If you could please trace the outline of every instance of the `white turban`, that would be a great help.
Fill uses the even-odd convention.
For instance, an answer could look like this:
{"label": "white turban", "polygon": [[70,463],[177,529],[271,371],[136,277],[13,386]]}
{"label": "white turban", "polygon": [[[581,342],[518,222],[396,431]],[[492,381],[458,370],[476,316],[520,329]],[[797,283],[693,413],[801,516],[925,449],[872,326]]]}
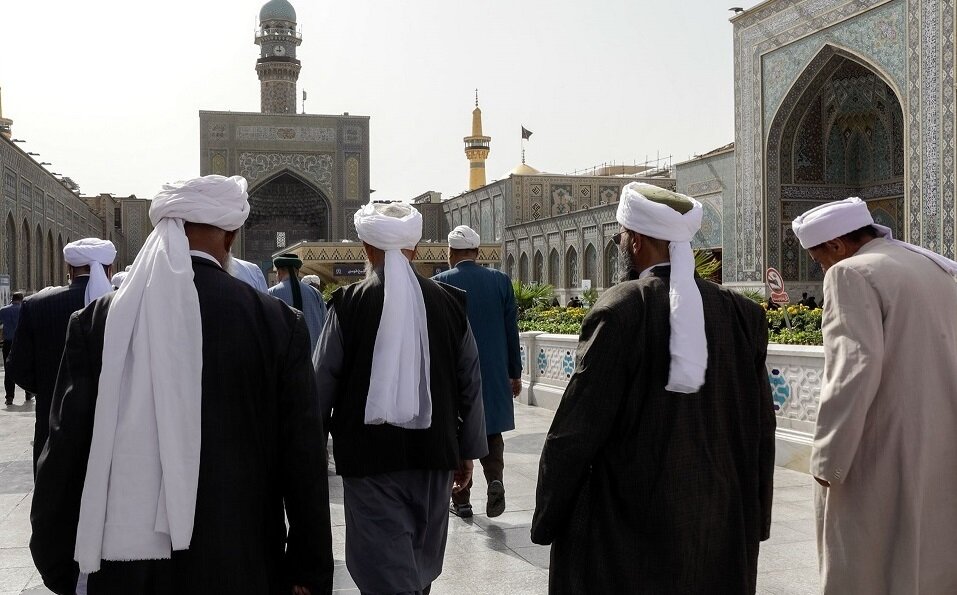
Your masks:
{"label": "white turban", "polygon": [[155,226],[135,260],[125,281],[112,299],[106,321],[103,354],[105,365],[100,375],[91,444],[77,530],[75,554],[81,573],[97,572],[101,560],[170,559],[172,550],[186,550],[190,545],[195,514],[201,439],[202,326],[189,245],[184,229],[185,221],[206,224],[232,231],[242,226],[249,212],[245,178],[208,176],[166,186],[152,201],[150,217]]}
{"label": "white turban", "polygon": [[128,274],[128,271],[120,271],[112,276],[111,280],[110,280],[113,287],[117,288],[121,287],[123,282]]}
{"label": "white turban", "polygon": [[[702,205],[693,199],[649,184],[633,182],[624,187],[617,211],[616,220],[625,228],[649,237],[668,241],[671,266],[670,285],[670,322],[671,332],[669,345],[671,360],[667,390],[682,393],[695,393],[704,384],[708,357],[702,299],[695,280],[695,267],[691,241],[701,224]],[[668,205],[658,201],[676,200],[689,201],[693,208],[683,215]]]}
{"label": "white turban", "polygon": [[103,265],[111,265],[116,257],[116,249],[112,242],[96,238],[85,238],[67,244],[63,249],[64,260],[72,267],[90,266],[90,278],[87,285],[84,298],[87,305],[113,290],[113,286],[107,277]]}
{"label": "white turban", "polygon": [[[427,321],[424,300],[417,276],[401,249],[414,249],[421,238],[422,228],[421,214],[410,205],[403,203],[379,204],[370,203],[362,207],[354,216],[354,223],[359,237],[363,242],[385,251],[384,281],[385,291],[382,314],[377,332],[373,355],[372,370],[364,419],[365,424],[387,424],[410,429],[425,429],[431,426],[430,359]],[[395,217],[388,215],[389,211],[403,216]]]}
{"label": "white turban", "polygon": [[869,225],[874,227],[878,236],[907,249],[920,254],[932,260],[945,271],[952,275],[957,275],[957,262],[956,262],[925,248],[894,239],[890,228],[875,223],[866,203],[856,196],[847,199],[824,204],[811,209],[792,220],[792,228],[802,247],[809,249]]}
{"label": "white turban", "polygon": [[449,247],[453,249],[464,250],[478,248],[481,242],[480,236],[474,230],[467,226],[463,225],[459,225],[452,230],[448,235],[448,239]]}

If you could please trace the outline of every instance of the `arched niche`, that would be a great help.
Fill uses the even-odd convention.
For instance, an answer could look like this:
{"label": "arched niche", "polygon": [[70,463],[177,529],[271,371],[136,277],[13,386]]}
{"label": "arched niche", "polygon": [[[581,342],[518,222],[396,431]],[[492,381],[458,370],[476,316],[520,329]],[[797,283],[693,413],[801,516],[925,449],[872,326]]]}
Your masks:
{"label": "arched niche", "polygon": [[791,228],[792,218],[817,205],[855,195],[863,198],[874,213],[880,212],[883,223],[892,228],[896,237],[903,237],[905,223],[904,174],[906,166],[904,154],[905,122],[899,96],[889,78],[861,57],[831,45],[825,45],[793,85],[769,127],[766,154],[766,253],[768,266],[777,267],[787,281],[820,282],[824,274],[801,247]]}

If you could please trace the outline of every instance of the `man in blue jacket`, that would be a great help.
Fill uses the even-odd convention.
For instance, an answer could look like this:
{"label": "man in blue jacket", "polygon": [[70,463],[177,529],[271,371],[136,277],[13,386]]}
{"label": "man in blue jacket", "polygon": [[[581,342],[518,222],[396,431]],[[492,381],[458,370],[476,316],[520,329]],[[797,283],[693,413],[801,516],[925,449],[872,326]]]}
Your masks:
{"label": "man in blue jacket", "polygon": [[[467,291],[468,318],[479,352],[489,454],[480,460],[488,483],[486,514],[491,518],[501,515],[505,511],[504,466],[504,441],[501,433],[515,428],[512,398],[521,393],[521,363],[515,298],[510,279],[504,273],[478,265],[475,261],[481,240],[475,231],[464,225],[455,228],[448,236],[450,270],[436,275],[434,279]],[[452,494],[451,512],[463,518],[472,517],[469,482],[462,491]]]}

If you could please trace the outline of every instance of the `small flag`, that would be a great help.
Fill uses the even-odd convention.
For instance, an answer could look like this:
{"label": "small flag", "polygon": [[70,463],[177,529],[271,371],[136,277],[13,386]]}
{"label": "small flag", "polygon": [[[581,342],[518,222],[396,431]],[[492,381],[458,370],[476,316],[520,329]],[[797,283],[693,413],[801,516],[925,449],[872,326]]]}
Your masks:
{"label": "small flag", "polygon": [[524,126],[521,127],[521,131],[522,139],[524,140],[528,140],[533,133],[525,128]]}
{"label": "small flag", "polygon": [[302,100],[305,101],[307,100],[307,94],[306,90],[303,90],[302,95]]}

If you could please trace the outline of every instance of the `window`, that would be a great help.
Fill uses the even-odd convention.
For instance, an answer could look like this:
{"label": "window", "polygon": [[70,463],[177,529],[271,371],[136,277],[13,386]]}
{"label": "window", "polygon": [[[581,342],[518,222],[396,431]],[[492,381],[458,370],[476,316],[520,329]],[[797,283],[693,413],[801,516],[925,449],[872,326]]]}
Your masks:
{"label": "window", "polygon": [[276,237],[276,248],[286,248],[286,232],[277,232]]}

